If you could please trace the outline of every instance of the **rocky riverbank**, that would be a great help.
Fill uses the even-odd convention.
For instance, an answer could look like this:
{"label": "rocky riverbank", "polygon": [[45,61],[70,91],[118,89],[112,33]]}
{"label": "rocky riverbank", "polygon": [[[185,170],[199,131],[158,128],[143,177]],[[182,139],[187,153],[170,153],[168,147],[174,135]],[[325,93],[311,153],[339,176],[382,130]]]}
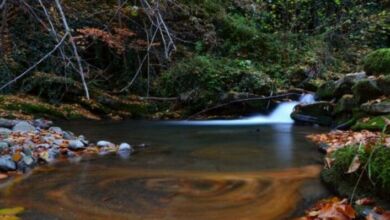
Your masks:
{"label": "rocky riverbank", "polygon": [[46,164],[50,164],[62,161],[67,161],[76,162],[87,156],[95,155],[116,154],[122,157],[128,157],[134,152],[134,148],[125,142],[118,145],[104,140],[93,143],[89,142],[83,135],[77,136],[71,132],[63,130],[59,127],[55,127],[51,121],[39,119],[29,121],[23,120],[12,120],[0,118],[0,181],[7,180],[11,176],[17,175],[29,172],[35,167]]}

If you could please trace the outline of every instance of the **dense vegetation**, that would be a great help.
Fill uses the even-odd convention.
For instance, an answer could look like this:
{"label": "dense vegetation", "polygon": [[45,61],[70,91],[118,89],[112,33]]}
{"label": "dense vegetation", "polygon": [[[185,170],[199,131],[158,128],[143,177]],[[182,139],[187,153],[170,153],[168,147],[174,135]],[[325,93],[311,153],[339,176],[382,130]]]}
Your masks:
{"label": "dense vegetation", "polygon": [[[242,1],[228,0],[124,1],[120,0],[94,1],[61,1],[61,9],[52,1],[6,1],[2,11],[0,49],[0,85],[4,85],[32,66],[56,46],[64,36],[64,41],[54,53],[14,83],[8,85],[0,92],[7,93],[17,91],[39,96],[52,103],[79,103],[84,95],[81,74],[85,77],[89,88],[92,92],[91,98],[101,104],[98,93],[128,99],[129,95],[170,98],[181,97],[178,101],[153,103],[157,112],[178,112],[187,115],[224,101],[224,97],[231,92],[256,96],[265,96],[294,87],[315,91],[325,80],[334,78],[344,73],[360,71],[363,67],[369,72],[388,71],[388,61],[374,62],[375,57],[383,55],[388,60],[388,49],[371,54],[364,60],[365,56],[375,49],[389,47],[389,3],[383,0],[338,0],[330,1],[308,0],[269,1],[247,0]],[[69,33],[63,25],[62,8],[69,27]],[[73,49],[71,42],[76,44],[78,53]],[[66,33],[73,37],[66,38]]]}

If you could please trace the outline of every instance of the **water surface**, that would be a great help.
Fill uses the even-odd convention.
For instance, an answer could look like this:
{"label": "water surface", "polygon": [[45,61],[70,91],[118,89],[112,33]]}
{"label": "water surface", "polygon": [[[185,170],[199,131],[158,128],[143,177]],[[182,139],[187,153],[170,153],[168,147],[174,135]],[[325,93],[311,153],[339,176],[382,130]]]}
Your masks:
{"label": "water surface", "polygon": [[156,122],[133,121],[123,122],[61,122],[59,123],[64,128],[82,134],[94,141],[103,138],[117,143],[127,142],[133,145],[145,144],[149,147],[140,149],[128,159],[122,159],[115,155],[87,159],[77,164],[59,164],[52,168],[37,172],[9,189],[3,194],[1,204],[11,206],[24,206],[29,210],[22,216],[26,219],[202,219],[226,220],[231,219],[289,219],[301,205],[323,196],[326,192],[317,177],[320,170],[321,156],[314,145],[305,139],[306,134],[325,131],[319,128],[295,126],[288,124],[232,126],[198,126]]}

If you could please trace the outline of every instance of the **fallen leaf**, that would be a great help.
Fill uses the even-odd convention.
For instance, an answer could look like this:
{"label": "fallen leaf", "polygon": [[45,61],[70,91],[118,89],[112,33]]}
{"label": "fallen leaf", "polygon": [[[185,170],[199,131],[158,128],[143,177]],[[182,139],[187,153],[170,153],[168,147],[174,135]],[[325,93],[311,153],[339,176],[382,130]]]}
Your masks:
{"label": "fallen leaf", "polygon": [[356,171],[360,168],[361,164],[360,160],[357,154],[352,161],[347,172],[348,174],[356,172]]}

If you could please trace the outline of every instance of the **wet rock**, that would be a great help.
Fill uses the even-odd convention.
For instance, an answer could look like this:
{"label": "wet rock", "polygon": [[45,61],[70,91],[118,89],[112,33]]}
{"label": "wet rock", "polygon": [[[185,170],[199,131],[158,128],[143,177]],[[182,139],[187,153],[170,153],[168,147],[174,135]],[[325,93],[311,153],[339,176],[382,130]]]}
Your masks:
{"label": "wet rock", "polygon": [[52,148],[48,150],[48,157],[50,160],[54,160],[58,158],[60,156],[60,152],[61,153],[59,148]]}
{"label": "wet rock", "polygon": [[86,136],[81,135],[78,137],[78,141],[79,139],[84,145],[88,145],[89,143],[88,139],[87,141],[85,137]]}
{"label": "wet rock", "polygon": [[0,152],[1,152],[8,149],[9,148],[9,144],[7,142],[1,141],[0,142]]}
{"label": "wet rock", "polygon": [[356,83],[352,88],[352,92],[358,103],[363,103],[373,99],[375,99],[379,97],[383,94],[378,87],[376,81],[372,79],[365,79],[367,80],[362,80]]}
{"label": "wet rock", "polygon": [[68,131],[64,131],[63,134],[63,138],[67,140],[72,140],[76,139],[76,137],[72,132]]}
{"label": "wet rock", "polygon": [[119,151],[124,150],[132,151],[134,149],[127,143],[121,143],[119,146]]}
{"label": "wet rock", "polygon": [[29,123],[25,121],[21,121],[16,124],[15,125],[12,130],[16,132],[32,132],[36,130],[34,126],[33,126]]}
{"label": "wet rock", "polygon": [[62,135],[63,134],[63,130],[59,127],[50,127],[49,130],[50,131],[54,133]]}
{"label": "wet rock", "polygon": [[385,100],[385,101],[370,103],[363,103],[365,104],[361,105],[361,109],[366,112],[372,114],[385,114],[390,113],[390,100]]}
{"label": "wet rock", "polygon": [[48,129],[53,123],[53,122],[48,120],[42,119],[37,119],[33,121],[33,126],[34,126],[38,128],[44,129]]}
{"label": "wet rock", "polygon": [[134,151],[132,147],[129,144],[125,143],[121,143],[120,145],[117,153],[121,158],[125,159],[129,157],[132,153]]}
{"label": "wet rock", "polygon": [[367,76],[365,72],[358,72],[356,73],[351,73],[347,74],[340,79],[336,81],[335,90],[333,96],[338,98],[345,94],[350,94],[352,93],[352,89],[351,88],[358,82],[367,78]]}
{"label": "wet rock", "polygon": [[291,115],[292,118],[297,122],[309,123],[313,124],[317,124],[321,125],[328,126],[332,124],[332,113],[334,108],[334,104],[327,102],[318,102],[313,104],[305,105],[299,105],[295,107],[294,111]]}
{"label": "wet rock", "polygon": [[14,161],[13,161],[11,156],[9,155],[4,155],[6,156],[1,156],[0,159],[0,170],[3,171],[12,171],[16,170],[16,165]]}
{"label": "wet rock", "polygon": [[7,128],[12,128],[16,125],[17,121],[16,120],[12,120],[0,118],[0,127]]}
{"label": "wet rock", "polygon": [[79,140],[70,140],[69,143],[68,148],[72,150],[80,150],[85,149],[85,146],[83,142]]}
{"label": "wet rock", "polygon": [[116,146],[112,143],[108,141],[102,140],[97,142],[97,146],[103,148],[109,147],[113,147]]}

